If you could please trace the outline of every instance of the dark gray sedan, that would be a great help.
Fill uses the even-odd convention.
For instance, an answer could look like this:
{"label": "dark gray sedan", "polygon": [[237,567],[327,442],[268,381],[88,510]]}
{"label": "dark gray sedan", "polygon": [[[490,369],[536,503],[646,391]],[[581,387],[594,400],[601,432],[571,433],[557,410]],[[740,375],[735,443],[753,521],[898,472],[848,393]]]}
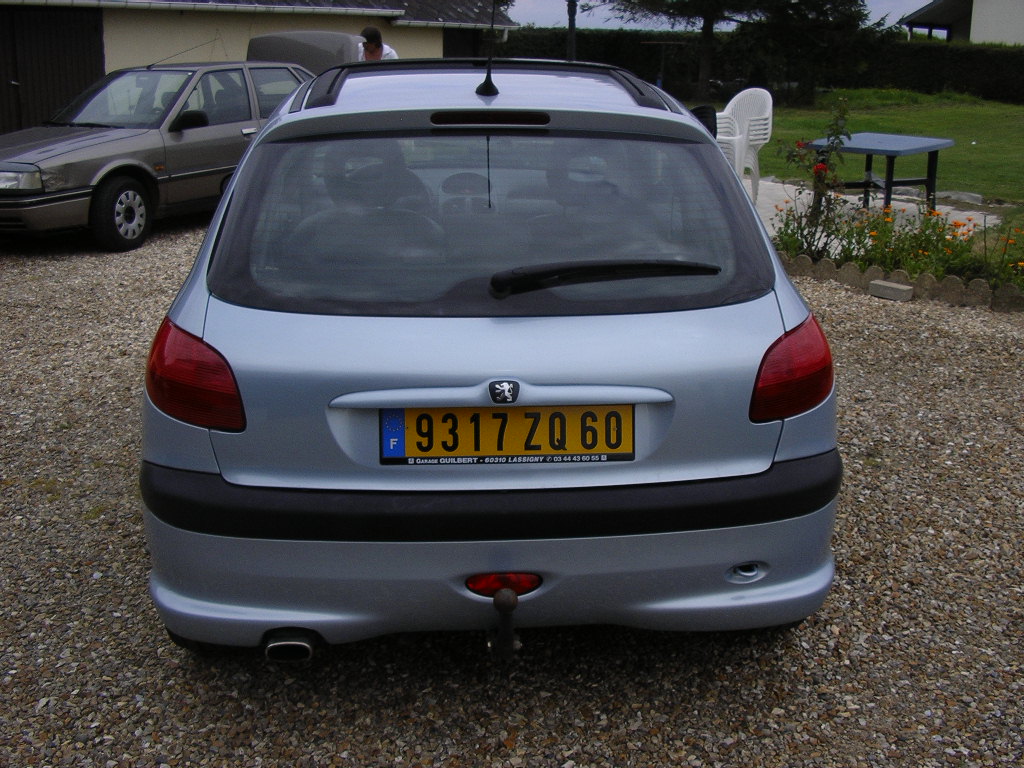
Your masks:
{"label": "dark gray sedan", "polygon": [[111,250],[130,250],[144,243],[155,216],[213,207],[251,139],[283,98],[313,74],[294,64],[258,62],[223,62],[199,64],[159,65],[111,72],[43,125],[0,136],[0,234],[88,227],[101,246]]}

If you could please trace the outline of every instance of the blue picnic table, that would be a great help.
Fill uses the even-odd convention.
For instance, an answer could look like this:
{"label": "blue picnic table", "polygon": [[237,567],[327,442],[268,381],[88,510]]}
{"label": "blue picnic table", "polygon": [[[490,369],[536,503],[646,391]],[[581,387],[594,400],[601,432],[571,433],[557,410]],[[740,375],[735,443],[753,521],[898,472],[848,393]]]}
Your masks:
{"label": "blue picnic table", "polygon": [[[955,142],[951,139],[868,132],[863,132],[842,138],[842,153],[862,154],[866,156],[863,180],[844,182],[845,187],[851,189],[863,189],[863,207],[868,208],[872,189],[882,189],[884,193],[884,206],[891,205],[893,185],[924,185],[929,206],[935,208],[937,168],[939,151],[953,146]],[[928,153],[926,177],[894,179],[896,157]],[[884,178],[880,178],[872,172],[873,159],[875,155],[886,156],[886,169]],[[827,145],[827,139],[821,138],[809,143],[809,147],[823,150]]]}

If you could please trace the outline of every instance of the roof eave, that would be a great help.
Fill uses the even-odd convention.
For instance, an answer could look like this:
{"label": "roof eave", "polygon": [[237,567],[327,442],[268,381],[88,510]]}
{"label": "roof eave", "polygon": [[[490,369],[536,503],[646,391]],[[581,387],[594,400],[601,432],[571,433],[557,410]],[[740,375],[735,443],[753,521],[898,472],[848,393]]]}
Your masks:
{"label": "roof eave", "polygon": [[303,15],[307,14],[365,16],[396,18],[404,15],[405,11],[389,9],[366,9],[277,5],[205,2],[183,2],[168,0],[0,0],[0,5],[44,6],[53,7],[74,7],[142,10],[205,11],[245,13],[269,13]]}
{"label": "roof eave", "polygon": [[465,22],[429,21],[404,18],[397,18],[389,23],[393,26],[423,27],[442,28],[454,28],[477,29],[483,30],[492,29],[507,31],[520,29],[522,25],[514,24],[497,24]]}
{"label": "roof eave", "polygon": [[956,23],[957,19],[963,16],[965,12],[969,16],[970,10],[973,5],[973,0],[933,0],[926,5],[905,15],[897,23],[902,26],[918,26],[947,27]]}

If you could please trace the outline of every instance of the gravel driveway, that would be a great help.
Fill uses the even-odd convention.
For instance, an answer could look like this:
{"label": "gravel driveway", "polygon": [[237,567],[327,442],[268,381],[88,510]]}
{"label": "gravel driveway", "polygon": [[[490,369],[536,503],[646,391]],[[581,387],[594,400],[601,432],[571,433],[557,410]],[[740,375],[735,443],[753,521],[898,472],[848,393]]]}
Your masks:
{"label": "gravel driveway", "polygon": [[823,610],[795,631],[682,636],[605,627],[523,631],[524,651],[509,671],[490,663],[478,634],[401,635],[331,649],[304,666],[274,666],[250,652],[208,660],[194,658],[168,642],[146,595],[147,562],[137,495],[138,401],[147,347],[202,238],[200,224],[195,219],[166,226],[142,250],[122,256],[83,251],[84,238],[67,237],[34,244],[0,241],[0,371],[2,375],[2,604],[0,608],[0,766],[467,766],[788,766],[975,766],[1022,765],[1024,676],[1024,459],[1024,317],[924,303],[888,303],[827,283],[797,281],[829,334],[837,364],[842,452],[847,466],[836,537],[837,583]]}

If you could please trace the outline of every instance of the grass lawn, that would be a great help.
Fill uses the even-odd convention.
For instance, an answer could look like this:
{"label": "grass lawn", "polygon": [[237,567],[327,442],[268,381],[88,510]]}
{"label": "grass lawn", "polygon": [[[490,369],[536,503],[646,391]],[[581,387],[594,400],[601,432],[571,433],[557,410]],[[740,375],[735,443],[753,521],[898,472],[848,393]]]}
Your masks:
{"label": "grass lawn", "polygon": [[[814,108],[775,108],[772,141],[760,151],[761,176],[775,176],[783,180],[797,178],[800,173],[787,165],[780,153],[780,143],[787,148],[798,140],[811,140],[824,137],[834,101],[838,97],[846,98],[849,106],[848,129],[850,133],[877,132],[948,138],[955,140],[955,146],[939,152],[938,191],[970,192],[982,195],[986,203],[1024,203],[1024,106],[999,103],[956,94],[926,95],[896,90],[844,90],[821,96]],[[926,154],[897,158],[895,169],[897,178],[923,177],[926,173]],[[863,155],[848,155],[840,172],[841,176],[852,180],[863,177]],[[884,158],[875,158],[875,173],[884,172]]]}

